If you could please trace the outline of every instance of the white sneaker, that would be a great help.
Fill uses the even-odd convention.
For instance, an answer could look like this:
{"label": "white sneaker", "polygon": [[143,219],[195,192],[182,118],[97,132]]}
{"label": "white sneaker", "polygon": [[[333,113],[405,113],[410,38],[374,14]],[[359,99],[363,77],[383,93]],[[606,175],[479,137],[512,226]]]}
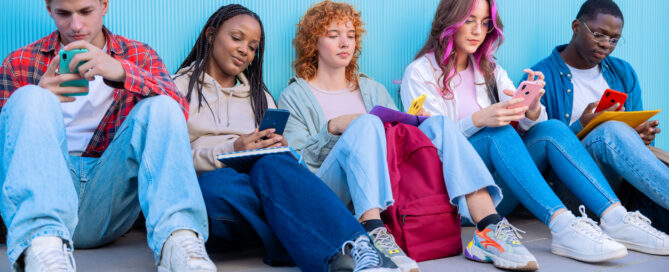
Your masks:
{"label": "white sneaker", "polygon": [[576,218],[560,233],[551,232],[552,238],[551,252],[557,255],[571,258],[585,262],[600,262],[624,257],[628,254],[625,246],[617,242],[603,232],[601,228],[592,220],[588,218],[585,212],[585,208],[582,204],[579,208],[582,216]]}
{"label": "white sneaker", "polygon": [[207,272],[216,272],[216,267],[207,254],[204,245],[203,239],[190,230],[177,230],[171,234],[163,246],[161,260],[158,267],[158,272],[184,272],[188,271]]}
{"label": "white sneaker", "polygon": [[650,254],[663,255],[669,255],[669,236],[663,232],[656,229],[651,226],[651,221],[646,217],[637,211],[633,212],[628,212],[624,217],[621,223],[614,225],[607,225],[602,222],[600,224],[603,230],[614,239],[626,246],[628,249]]}
{"label": "white sneaker", "polygon": [[25,272],[74,272],[76,267],[72,252],[63,242],[61,238],[52,236],[48,236],[44,237],[37,237],[31,242],[31,246],[26,249],[25,254]]}

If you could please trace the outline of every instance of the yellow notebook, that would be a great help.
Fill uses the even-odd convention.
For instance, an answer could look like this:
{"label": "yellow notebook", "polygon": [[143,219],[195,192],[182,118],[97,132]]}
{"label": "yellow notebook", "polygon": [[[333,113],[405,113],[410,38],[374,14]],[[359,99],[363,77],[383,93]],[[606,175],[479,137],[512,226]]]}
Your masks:
{"label": "yellow notebook", "polygon": [[604,122],[612,120],[617,121],[623,122],[629,125],[630,127],[635,128],[644,122],[648,120],[661,111],[662,110],[651,110],[649,111],[641,111],[621,112],[607,111],[602,113],[589,122],[577,135],[578,138],[581,139],[585,137],[589,132],[600,124]]}

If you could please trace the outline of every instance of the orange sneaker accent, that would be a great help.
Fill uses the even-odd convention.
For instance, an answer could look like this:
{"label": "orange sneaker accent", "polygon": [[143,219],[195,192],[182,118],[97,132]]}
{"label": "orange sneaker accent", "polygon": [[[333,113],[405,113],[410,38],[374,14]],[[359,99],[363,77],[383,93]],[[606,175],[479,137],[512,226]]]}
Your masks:
{"label": "orange sneaker accent", "polygon": [[482,231],[480,231],[476,230],[475,235],[479,236],[481,238],[485,240],[480,243],[486,250],[488,246],[492,246],[496,248],[502,253],[504,252],[504,249],[496,242],[490,238],[487,234],[493,230],[487,228]]}

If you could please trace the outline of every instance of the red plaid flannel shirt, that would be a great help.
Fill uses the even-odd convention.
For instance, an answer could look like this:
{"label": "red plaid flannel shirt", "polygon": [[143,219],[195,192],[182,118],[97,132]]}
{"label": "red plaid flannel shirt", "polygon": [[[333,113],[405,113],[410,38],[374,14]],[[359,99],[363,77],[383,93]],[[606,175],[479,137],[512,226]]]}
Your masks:
{"label": "red plaid flannel shirt", "polygon": [[[108,53],[115,59],[120,61],[126,73],[126,79],[122,84],[105,81],[106,84],[115,88],[112,104],[99,124],[83,156],[90,157],[100,157],[114,137],[117,131],[134,106],[143,98],[158,95],[166,95],[171,97],[179,103],[186,118],[188,113],[188,102],[179,93],[161,59],[151,47],[143,43],[116,35],[103,28],[107,43]],[[0,67],[0,111],[15,90],[26,85],[38,85],[40,79],[46,71],[48,66],[59,50],[60,44],[58,30],[47,36],[9,54]]]}

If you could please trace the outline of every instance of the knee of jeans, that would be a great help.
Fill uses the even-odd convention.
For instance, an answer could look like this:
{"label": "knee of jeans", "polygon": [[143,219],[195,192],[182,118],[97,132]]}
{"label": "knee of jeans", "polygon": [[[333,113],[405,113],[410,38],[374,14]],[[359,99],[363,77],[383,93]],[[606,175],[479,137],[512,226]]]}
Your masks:
{"label": "knee of jeans", "polygon": [[591,132],[598,136],[609,139],[622,138],[627,135],[632,135],[636,136],[638,135],[635,130],[628,125],[622,122],[618,121],[607,121],[600,125]]}
{"label": "knee of jeans", "polygon": [[539,123],[532,127],[531,131],[536,131],[542,134],[542,136],[547,136],[553,138],[558,139],[569,136],[573,136],[573,132],[567,127],[568,126],[559,120],[551,119],[552,120],[547,120]]}
{"label": "knee of jeans", "polygon": [[354,120],[350,125],[351,126],[361,126],[369,128],[379,128],[383,131],[383,124],[380,119],[376,116],[371,114],[363,114]]}
{"label": "knee of jeans", "polygon": [[222,168],[217,170],[203,173],[198,177],[200,188],[207,207],[212,206],[228,205],[224,197],[233,195],[241,187],[250,185],[247,180],[248,176],[239,173],[229,168]]}
{"label": "knee of jeans", "polygon": [[173,126],[181,121],[185,124],[185,118],[180,105],[175,100],[168,96],[163,95],[145,98],[138,103],[133,110],[137,112],[137,114],[146,115],[148,120],[157,121],[162,120],[169,122],[170,126]]}
{"label": "knee of jeans", "polygon": [[43,120],[50,116],[59,116],[55,112],[61,113],[60,100],[51,91],[34,85],[28,85],[18,89],[11,95],[4,108],[3,111],[10,110],[12,116],[19,116],[23,118],[29,118],[32,120]]}

